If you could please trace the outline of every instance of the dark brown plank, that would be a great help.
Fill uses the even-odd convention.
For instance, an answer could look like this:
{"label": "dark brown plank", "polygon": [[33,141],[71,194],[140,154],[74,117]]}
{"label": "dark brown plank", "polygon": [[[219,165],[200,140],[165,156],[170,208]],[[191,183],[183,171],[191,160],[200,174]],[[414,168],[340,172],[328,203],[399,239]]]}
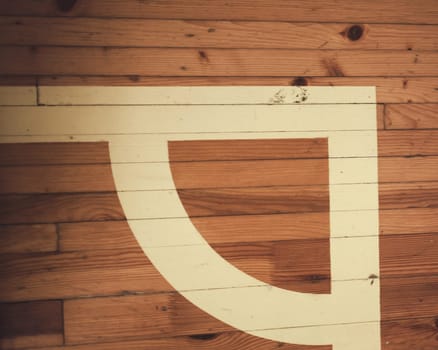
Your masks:
{"label": "dark brown plank", "polygon": [[16,226],[0,226],[0,254],[11,253],[40,253],[55,252],[57,249],[58,239],[55,225],[18,225]]}
{"label": "dark brown plank", "polygon": [[405,0],[392,0],[383,2],[376,0],[354,2],[329,0],[316,0],[310,3],[303,3],[297,0],[290,1],[274,0],[267,6],[265,2],[261,0],[250,1],[246,0],[238,0],[230,3],[223,0],[213,0],[206,3],[200,0],[190,0],[182,2],[176,0],[168,1],[140,2],[132,0],[128,0],[121,3],[116,0],[60,1],[55,3],[49,0],[41,0],[35,3],[24,0],[16,0],[12,2],[2,2],[0,8],[0,14],[9,15],[54,16],[54,15],[71,16],[102,17],[116,17],[196,19],[225,19],[236,20],[240,19],[285,21],[350,22],[397,23],[437,23],[438,11],[434,0],[425,0],[420,3],[412,2]]}
{"label": "dark brown plank", "polygon": [[0,144],[0,165],[18,166],[31,165],[52,165],[75,164],[101,164],[99,163],[109,164],[110,161],[107,142],[74,142],[72,143],[54,142],[48,143],[4,143]]}
{"label": "dark brown plank", "polygon": [[438,26],[373,24],[369,25],[356,25],[341,23],[307,23],[244,21],[194,21],[172,20],[151,20],[111,18],[85,18],[75,17],[71,18],[53,17],[2,17],[0,21],[0,30],[3,34],[0,38],[0,45],[69,46],[167,47],[241,48],[339,49],[403,49],[432,50],[437,49]]}
{"label": "dark brown plank", "polygon": [[397,104],[395,105],[387,105],[385,111],[385,124],[387,129],[438,129],[438,104],[432,104],[412,105],[408,104]]}
{"label": "dark brown plank", "polygon": [[59,345],[63,344],[63,326],[62,303],[59,301],[36,301],[32,302],[7,304],[0,304],[0,346],[3,349],[34,348],[45,346]]}
{"label": "dark brown plank", "polygon": [[325,51],[274,49],[209,49],[147,48],[47,47],[20,47],[4,46],[0,52],[0,74],[21,75],[138,75],[165,76],[271,76],[301,75],[316,76],[433,76],[438,75],[438,53],[434,51],[360,50],[354,51],[349,50]]}

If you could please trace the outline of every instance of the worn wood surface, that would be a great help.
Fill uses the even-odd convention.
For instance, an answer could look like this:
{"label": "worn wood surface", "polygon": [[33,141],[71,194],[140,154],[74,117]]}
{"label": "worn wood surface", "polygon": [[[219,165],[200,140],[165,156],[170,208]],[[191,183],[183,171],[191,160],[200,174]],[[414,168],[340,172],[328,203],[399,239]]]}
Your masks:
{"label": "worn wood surface", "polygon": [[[304,1],[189,1],[41,0],[0,1],[0,86],[16,86],[16,91],[0,88],[0,106],[35,106],[45,104],[44,86],[197,86],[220,85],[377,86],[379,175],[380,280],[382,315],[382,350],[433,350],[437,348],[438,226],[438,4],[435,0],[343,1],[328,0]],[[106,142],[93,143],[86,135],[63,135],[47,145],[42,138],[28,137],[29,144],[0,144],[0,349],[91,350],[98,349],[255,349],[328,350],[332,347],[306,347],[273,342],[238,332],[197,309],[173,290],[144,255],[133,236],[115,192]],[[208,143],[186,142],[184,151],[177,143],[170,144],[174,175],[181,188],[178,193],[194,223],[217,252],[245,272],[274,285],[303,292],[322,293],[330,292],[329,229],[326,140],[294,140],[292,144],[278,143],[270,149],[247,148],[244,140],[227,144],[217,141]],[[257,183],[226,177],[227,169],[240,164],[244,175],[259,178]],[[264,181],[267,175],[276,177],[282,184],[271,189]],[[130,159],[130,163],[161,162],[159,156],[152,159]],[[50,106],[45,110],[55,121],[62,115]],[[100,104],[131,104],[120,98]],[[213,174],[200,184],[195,174]],[[1,142],[15,142],[17,138],[1,135]],[[150,221],[147,213],[139,213],[138,221]],[[68,114],[72,103],[67,98],[63,111]],[[270,175],[266,164],[278,166]],[[125,195],[134,195],[139,188],[132,188]],[[133,142],[133,148],[145,144]]]}

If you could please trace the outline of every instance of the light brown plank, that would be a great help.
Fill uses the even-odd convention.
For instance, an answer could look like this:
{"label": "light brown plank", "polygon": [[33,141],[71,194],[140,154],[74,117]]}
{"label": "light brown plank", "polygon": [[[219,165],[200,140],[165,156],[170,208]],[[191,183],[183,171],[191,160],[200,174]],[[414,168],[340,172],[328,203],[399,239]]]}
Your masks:
{"label": "light brown plank", "polygon": [[438,208],[415,208],[399,210],[400,209],[388,210],[384,210],[380,211],[380,234],[384,235],[414,233],[421,233],[438,232]]}
{"label": "light brown plank", "polygon": [[306,50],[268,49],[185,49],[153,48],[40,47],[18,47],[4,46],[0,52],[0,74],[19,75],[141,75],[164,76],[271,76],[299,75],[318,76],[431,76],[438,75],[438,52],[432,51],[361,50],[313,51]]}
{"label": "light brown plank", "polygon": [[390,130],[386,131],[378,131],[378,151],[379,157],[394,156],[425,156],[438,155],[438,130],[401,130],[393,131]]}
{"label": "light brown plank", "polygon": [[51,143],[6,143],[0,144],[0,165],[4,166],[44,165],[79,164],[109,164],[110,160],[107,142],[76,142],[70,143],[55,142]]}
{"label": "light brown plank", "polygon": [[377,86],[377,103],[413,103],[438,102],[438,77],[411,77],[407,78],[399,77],[301,77],[286,76],[282,77],[237,77],[152,77],[136,75],[128,76],[38,76],[39,86],[112,86],[183,86],[236,85],[240,86],[263,85],[286,86],[290,85],[329,86]]}
{"label": "light brown plank", "polygon": [[0,226],[0,254],[11,253],[40,253],[55,252],[57,248],[58,239],[55,225],[19,225],[17,226]]}
{"label": "light brown plank", "polygon": [[413,182],[434,181],[438,181],[438,157],[434,156],[430,156],[426,157],[403,158],[395,157],[387,157],[379,158],[379,183],[390,182]]}
{"label": "light brown plank", "polygon": [[0,224],[22,224],[45,223],[70,222],[81,221],[120,220],[124,219],[124,214],[120,206],[116,193],[106,193],[102,194],[69,194],[35,195],[10,195],[0,196]]}
{"label": "light brown plank", "polygon": [[338,23],[306,23],[246,21],[194,21],[172,20],[151,20],[108,18],[98,18],[26,17],[2,17],[0,21],[0,45],[60,46],[165,47],[243,48],[335,49],[375,49],[382,48],[389,49],[434,50],[438,48],[438,26],[373,24],[365,25]]}
{"label": "light brown plank", "polygon": [[387,129],[434,129],[438,128],[438,104],[432,104],[414,105],[406,104],[399,104],[397,105],[387,105],[385,111],[385,124]]}
{"label": "light brown plank", "polygon": [[315,158],[326,158],[328,155],[328,139],[324,138],[316,138],[314,139],[298,139],[260,140],[229,140],[225,141],[221,140],[183,141],[172,141],[168,142],[169,155],[170,161],[174,162],[183,161],[200,161],[223,160],[251,160]]}
{"label": "light brown plank", "polygon": [[37,301],[33,302],[10,304],[0,304],[0,345],[1,349],[37,348],[38,347],[59,345],[63,344],[63,326],[62,303],[59,301]]}
{"label": "light brown plank", "polygon": [[412,2],[405,0],[393,0],[382,2],[378,0],[362,1],[351,3],[347,1],[319,0],[304,4],[297,0],[289,1],[277,0],[270,2],[269,6],[262,0],[251,1],[241,0],[230,2],[223,0],[214,0],[207,3],[200,0],[190,0],[182,2],[176,0],[168,1],[140,2],[133,0],[124,1],[122,5],[118,0],[106,0],[70,1],[62,0],[55,3],[49,0],[41,0],[36,3],[25,0],[16,0],[12,2],[2,2],[0,8],[0,15],[23,15],[42,16],[67,15],[93,17],[114,17],[200,19],[227,19],[234,20],[243,19],[287,21],[350,22],[399,23],[437,23],[438,11],[434,0],[425,0],[420,3]]}

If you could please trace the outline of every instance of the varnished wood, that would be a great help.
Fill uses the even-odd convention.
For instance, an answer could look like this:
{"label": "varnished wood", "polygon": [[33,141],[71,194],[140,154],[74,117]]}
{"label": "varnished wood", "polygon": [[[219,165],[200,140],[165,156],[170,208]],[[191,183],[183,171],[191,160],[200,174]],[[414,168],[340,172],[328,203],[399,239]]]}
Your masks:
{"label": "varnished wood", "polygon": [[0,226],[0,254],[13,253],[44,253],[57,251],[58,247],[58,238],[55,225],[48,224],[46,225]]}
{"label": "varnished wood", "polygon": [[[0,45],[31,45],[46,46],[50,45],[73,46],[172,47],[237,48],[343,49],[375,49],[383,47],[387,49],[436,50],[438,46],[436,39],[438,32],[438,26],[372,24],[359,26],[362,31],[359,40],[350,40],[353,24],[339,23],[307,23],[244,21],[193,21],[171,20],[150,20],[107,18],[16,17],[2,17],[0,21],[0,29],[3,33],[0,37]],[[421,41],[414,40],[421,36]]]}
{"label": "varnished wood", "polygon": [[438,104],[427,104],[419,105],[401,104],[399,105],[391,105],[386,107],[385,112],[385,127],[388,129],[434,129],[438,128]]}
{"label": "varnished wood", "polygon": [[[347,50],[327,51],[292,50],[244,49],[210,49],[206,50],[190,49],[149,48],[45,47],[18,47],[4,46],[0,53],[0,74],[21,75],[139,75],[166,76],[276,76],[295,75],[326,76],[377,76],[433,76],[438,74],[437,64],[438,54],[433,51],[423,51],[419,52],[390,50],[365,50],[351,51]],[[133,62],[131,57],[137,57]],[[107,62],[102,66],[101,61]]]}
{"label": "varnished wood", "polygon": [[230,3],[223,0],[217,0],[211,1],[207,4],[199,0],[190,0],[183,3],[176,0],[163,2],[151,2],[139,3],[133,0],[126,1],[123,5],[115,0],[61,1],[55,3],[49,0],[43,0],[35,3],[24,0],[18,0],[13,2],[4,2],[0,8],[0,13],[10,15],[57,16],[120,17],[153,18],[202,19],[225,19],[236,20],[240,19],[286,21],[308,21],[325,22],[330,21],[388,23],[438,23],[437,16],[436,3],[432,0],[426,0],[421,3],[415,3],[407,0],[397,1],[393,0],[382,2],[375,0],[367,2],[356,2],[352,4],[346,1],[338,2],[331,0],[318,0],[308,4],[302,4],[299,0],[289,1],[276,0],[268,6],[261,0],[254,1],[240,0]]}

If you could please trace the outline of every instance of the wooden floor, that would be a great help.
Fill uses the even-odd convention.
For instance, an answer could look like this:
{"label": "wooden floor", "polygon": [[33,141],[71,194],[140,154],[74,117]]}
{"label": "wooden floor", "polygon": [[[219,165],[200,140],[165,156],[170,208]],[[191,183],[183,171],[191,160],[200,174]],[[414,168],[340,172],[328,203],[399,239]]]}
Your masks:
{"label": "wooden floor", "polygon": [[[438,348],[438,4],[436,0],[301,1],[191,0],[147,1],[83,0],[0,0],[0,84],[18,88],[0,88],[0,115],[20,106],[83,105],[89,90],[50,103],[50,86],[143,86],[274,85],[321,86],[377,86],[380,232],[380,274],[369,277],[368,284],[380,279],[382,350],[434,350]],[[203,312],[179,295],[148,261],[130,230],[116,192],[106,142],[50,143],[0,143],[0,349],[138,350],[143,349],[331,349],[327,347],[296,346],[263,339],[240,332]],[[170,161],[178,193],[193,222],[217,252],[240,269],[262,281],[286,289],[320,294],[330,292],[329,210],[327,147],[326,139],[294,140],[286,144],[273,142],[269,148],[254,141],[170,144]],[[101,97],[96,108],[124,105],[116,90],[110,98]],[[226,176],[232,169],[240,171],[240,182]],[[273,176],[277,187],[269,187]],[[311,234],[302,234],[311,226]],[[138,105],[134,98],[128,105]]]}

